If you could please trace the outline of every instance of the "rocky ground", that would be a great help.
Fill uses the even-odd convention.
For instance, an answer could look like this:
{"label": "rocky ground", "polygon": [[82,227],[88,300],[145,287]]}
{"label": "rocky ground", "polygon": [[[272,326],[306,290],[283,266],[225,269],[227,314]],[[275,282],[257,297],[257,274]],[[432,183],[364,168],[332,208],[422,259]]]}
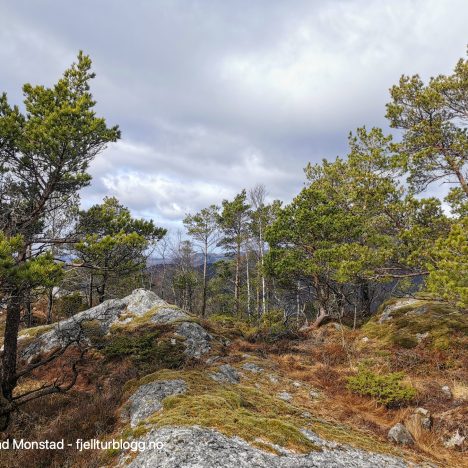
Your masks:
{"label": "rocky ground", "polygon": [[[435,326],[424,327],[420,324],[432,314],[429,305],[410,299],[390,304],[360,331],[346,330],[338,325],[328,325],[312,336],[271,344],[250,339],[233,327],[202,321],[163,301],[151,292],[139,289],[123,300],[111,300],[50,327],[26,330],[22,335],[22,360],[27,361],[65,345],[70,338],[82,333],[87,345],[94,349],[93,359],[105,370],[108,362],[138,366],[138,373],[132,373],[123,388],[116,412],[116,422],[101,438],[121,438],[159,448],[137,451],[109,451],[103,456],[98,454],[97,466],[168,467],[342,467],[463,466],[465,445],[466,386],[451,377],[460,373],[456,370],[434,371],[433,380],[437,389],[427,394],[427,376],[418,375],[417,369],[436,364],[434,357],[445,363],[435,349],[428,362],[422,358],[414,364],[413,381],[422,397],[405,408],[388,409],[368,398],[351,394],[343,383],[346,376],[355,373],[357,360],[374,359],[373,366],[394,365],[388,351],[398,340],[414,344],[413,348],[394,348],[407,360],[406,351],[416,356],[428,354],[428,343],[443,343],[445,335],[440,332],[441,324],[452,331],[460,317],[456,314]],[[145,338],[149,332],[161,346],[146,351]],[[83,377],[80,390],[91,392],[88,382]],[[422,329],[413,328],[416,321]],[[137,361],[131,353],[139,353]]]}

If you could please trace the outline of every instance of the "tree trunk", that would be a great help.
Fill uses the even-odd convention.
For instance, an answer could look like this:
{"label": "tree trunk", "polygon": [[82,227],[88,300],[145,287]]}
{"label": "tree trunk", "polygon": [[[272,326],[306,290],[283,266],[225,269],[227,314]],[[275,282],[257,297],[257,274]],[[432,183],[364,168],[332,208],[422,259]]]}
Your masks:
{"label": "tree trunk", "polygon": [[203,271],[203,291],[202,304],[201,317],[205,318],[206,310],[207,287],[207,267],[208,247],[207,242],[205,242],[204,258]]}
{"label": "tree trunk", "polygon": [[93,281],[93,275],[91,272],[90,277],[89,285],[88,298],[88,304],[89,308],[92,308],[93,304],[93,287],[94,289]]}
{"label": "tree trunk", "polygon": [[299,326],[299,322],[300,308],[300,283],[298,280],[297,284],[296,299],[296,309],[297,307],[296,315],[297,313],[296,323],[297,327]]}
{"label": "tree trunk", "polygon": [[165,286],[166,270],[166,266],[165,259],[163,259],[163,271],[161,281],[160,296],[164,301],[165,291]]}
{"label": "tree trunk", "polygon": [[251,296],[250,285],[249,264],[248,253],[248,249],[246,249],[246,276],[247,296],[247,311],[249,318],[251,314]]}
{"label": "tree trunk", "polygon": [[52,318],[53,298],[53,288],[50,288],[48,292],[47,314],[47,324],[51,324],[52,322]]}
{"label": "tree trunk", "polygon": [[365,315],[369,316],[371,313],[371,304],[372,302],[370,293],[369,288],[369,284],[367,281],[363,281],[360,286],[361,294],[361,303],[362,307],[365,312]]}
{"label": "tree trunk", "polygon": [[102,284],[98,289],[98,299],[100,304],[104,302],[105,298],[105,284]]}
{"label": "tree trunk", "polygon": [[302,331],[308,331],[313,329],[317,329],[322,323],[329,315],[327,311],[326,306],[328,299],[328,294],[326,294],[321,284],[318,276],[315,275],[311,278],[314,286],[319,312],[313,324],[309,326],[301,328]]}
{"label": "tree trunk", "polygon": [[450,166],[454,172],[463,190],[468,197],[468,183],[465,178],[460,168],[455,162],[452,158],[448,158],[446,157]]}
{"label": "tree trunk", "polygon": [[305,331],[305,332],[319,328],[322,323],[329,315],[326,310],[321,304],[319,307],[319,313],[316,318],[314,322],[310,326],[306,326],[302,328],[301,327],[301,331]]}
{"label": "tree trunk", "polygon": [[[98,295],[99,303],[100,303],[104,302],[105,298],[106,289],[108,278],[108,274],[107,269],[104,271],[102,283],[98,290],[99,296]],[[107,268],[107,264],[106,267]]]}
{"label": "tree trunk", "polygon": [[21,296],[20,291],[14,290],[12,296],[7,307],[7,312],[4,336],[4,349],[2,359],[1,388],[2,398],[0,398],[0,430],[4,430],[8,425],[10,417],[10,412],[8,408],[13,395],[13,391],[16,386],[17,380],[16,374],[17,370],[17,352],[18,334],[20,322],[21,304]]}
{"label": "tree trunk", "polygon": [[266,293],[265,289],[266,287],[265,283],[264,268],[264,248],[263,241],[262,224],[260,220],[259,230],[260,252],[261,273],[262,291],[262,314],[266,314]]}
{"label": "tree trunk", "polygon": [[24,307],[26,312],[26,326],[30,329],[33,325],[33,317],[32,313],[31,300],[29,291],[27,291],[24,295],[25,299],[24,303]]}
{"label": "tree trunk", "polygon": [[[260,318],[262,314],[261,310],[260,301],[260,276],[258,268],[257,268],[256,285],[256,292],[255,290],[256,296],[256,309],[257,317]],[[257,266],[258,267],[258,263]]]}
{"label": "tree trunk", "polygon": [[463,175],[461,172],[462,171],[457,171],[456,175],[466,195],[468,196],[468,184]]}
{"label": "tree trunk", "polygon": [[239,288],[240,290],[240,258],[241,260],[240,251],[240,244],[239,242],[237,246],[236,261],[235,283],[235,288],[234,293],[236,308],[236,315],[239,316],[240,314],[240,302],[239,300],[240,294]]}

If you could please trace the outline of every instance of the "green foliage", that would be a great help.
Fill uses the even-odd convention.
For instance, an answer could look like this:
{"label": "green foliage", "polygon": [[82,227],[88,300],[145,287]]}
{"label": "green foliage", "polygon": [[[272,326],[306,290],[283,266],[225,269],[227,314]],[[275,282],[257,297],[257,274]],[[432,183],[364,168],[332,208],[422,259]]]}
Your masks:
{"label": "green foliage", "polygon": [[59,298],[55,301],[55,311],[58,317],[63,318],[68,318],[86,309],[87,308],[87,304],[82,295],[78,292],[75,292]]}
{"label": "green foliage", "polygon": [[97,287],[101,301],[104,300],[108,282],[111,276],[122,278],[142,269],[146,264],[145,252],[150,245],[165,236],[166,230],[155,226],[152,220],[133,219],[129,209],[120,204],[115,197],[105,198],[102,204],[93,206],[88,210],[79,213],[78,233],[84,238],[74,246],[77,256],[76,262],[84,265],[91,269],[91,274],[98,277],[99,281]]}
{"label": "green foliage", "polygon": [[260,329],[267,332],[271,335],[276,335],[286,332],[287,328],[284,317],[283,311],[278,309],[272,309],[262,315],[260,322]]}
{"label": "green foliage", "polygon": [[[370,137],[363,129],[359,139],[351,140],[353,149],[347,162],[339,158],[333,162],[326,162],[305,168],[310,182],[291,203],[279,211],[275,221],[266,231],[266,240],[271,244],[265,259],[265,265],[268,273],[281,280],[288,289],[294,280],[301,277],[310,278],[313,284],[317,301],[320,308],[331,308],[334,292],[329,285],[333,283],[361,283],[387,276],[385,268],[395,257],[395,223],[385,212],[381,205],[386,205],[390,213],[394,213],[399,203],[401,189],[394,183],[391,173],[380,175],[374,172],[373,157],[376,149],[370,149]],[[374,145],[382,144],[382,138],[373,130]]]}
{"label": "green foliage", "polygon": [[[9,106],[5,93],[0,97],[0,184],[3,188],[0,203],[1,217],[0,228],[14,234],[23,234],[28,241],[32,235],[40,231],[46,211],[50,208],[47,202],[52,199],[57,200],[73,195],[80,189],[89,184],[91,177],[86,171],[91,160],[104,149],[107,143],[115,141],[121,136],[117,126],[108,128],[104,119],[96,117],[94,110],[95,103],[90,92],[89,82],[95,75],[91,71],[91,61],[89,57],[80,52],[76,63],[66,70],[60,80],[51,88],[26,84],[23,88],[26,115],[21,114],[18,107]],[[15,212],[15,216],[3,217],[3,213],[11,212],[12,208]]]}
{"label": "green foliage", "polygon": [[192,271],[183,271],[176,274],[173,279],[173,286],[175,290],[182,291],[193,291],[197,284],[198,280],[196,273]]}
{"label": "green foliage", "polygon": [[221,241],[221,245],[234,252],[238,252],[238,250],[247,237],[248,235],[248,220],[250,205],[246,202],[247,196],[246,191],[242,190],[232,201],[223,200],[222,205],[222,211],[218,221],[224,233],[224,236]]}
{"label": "green foliage", "polygon": [[44,254],[25,260],[22,258],[25,250],[25,245],[22,235],[8,237],[0,230],[0,285],[3,292],[5,293],[12,290],[28,290],[38,287],[51,287],[58,283],[63,276],[63,272],[61,264],[56,262],[49,253]]}
{"label": "green foliage", "polygon": [[[47,239],[56,214],[65,206],[70,206],[76,198],[80,189],[89,184],[91,177],[86,171],[93,158],[103,150],[109,142],[114,142],[120,138],[120,132],[117,126],[108,128],[104,119],[96,116],[95,107],[89,84],[94,75],[91,70],[91,59],[80,51],[77,60],[52,87],[23,85],[25,113],[21,112],[18,106],[10,106],[5,93],[0,96],[0,296],[6,305],[7,315],[1,376],[0,423],[2,431],[6,428],[13,405],[11,404],[17,381],[17,338],[22,304],[31,302],[35,288],[52,288],[62,276],[62,267],[54,259],[52,253],[44,254],[45,249],[55,250],[56,239]],[[15,399],[22,395],[15,394]]]}
{"label": "green foliage", "polygon": [[103,349],[104,354],[110,359],[116,359],[125,357],[129,357],[139,370],[145,373],[152,372],[158,369],[165,368],[173,369],[181,367],[186,360],[184,352],[185,348],[182,342],[178,339],[172,338],[175,342],[171,341],[171,339],[163,336],[163,330],[152,327],[144,327],[144,329],[134,330],[128,333],[123,330],[116,330],[109,338]]}
{"label": "green foliage", "polygon": [[222,211],[218,219],[219,224],[223,233],[222,237],[219,244],[225,247],[230,255],[235,256],[235,274],[234,287],[235,309],[237,314],[240,315],[240,298],[241,282],[240,278],[241,256],[241,250],[243,245],[249,236],[250,209],[250,205],[246,202],[247,196],[245,189],[231,201],[223,200],[222,205]]}
{"label": "green foliage", "polygon": [[216,325],[216,330],[222,335],[234,338],[237,337],[249,338],[254,336],[258,334],[259,328],[255,325],[243,319],[241,319],[233,315],[217,314],[210,316],[210,321]]}
{"label": "green foliage", "polygon": [[380,403],[390,407],[401,406],[406,404],[412,400],[416,395],[416,390],[412,387],[401,382],[405,375],[400,372],[385,374],[377,374],[366,368],[362,365],[355,376],[349,376],[347,385],[348,389],[363,396],[369,396],[375,399]]}
{"label": "green foliage", "polygon": [[416,336],[408,334],[402,333],[395,333],[391,335],[391,342],[395,345],[403,348],[410,349],[415,347],[418,345],[418,341],[416,337]]}
{"label": "green foliage", "polygon": [[[275,222],[266,230],[266,239],[271,245],[265,260],[267,272],[281,280],[286,287],[291,288],[294,279],[307,278],[312,283],[319,308],[331,310],[340,308],[339,301],[343,299],[347,285],[365,286],[380,281],[385,281],[425,272],[427,262],[430,258],[436,239],[447,230],[449,223],[441,208],[440,201],[432,198],[419,200],[407,193],[398,181],[397,172],[393,164],[393,145],[390,137],[385,137],[381,130],[360,128],[355,136],[350,136],[350,153],[346,161],[338,157],[333,163],[325,160],[320,164],[310,165],[305,169],[309,183],[291,203],[280,211]],[[357,308],[369,307],[364,301]]]}
{"label": "green foliage", "polygon": [[211,205],[210,207],[202,209],[202,210],[194,215],[187,215],[183,221],[189,235],[197,241],[202,250],[204,258],[203,265],[203,287],[202,296],[201,317],[205,316],[206,311],[207,293],[208,288],[207,285],[208,280],[207,273],[207,266],[209,250],[218,242],[219,236],[219,226],[218,222],[219,218],[219,207],[215,205]]}
{"label": "green foliage", "polygon": [[448,76],[441,75],[430,79],[428,84],[424,84],[419,75],[401,77],[399,84],[392,87],[390,91],[392,100],[387,106],[387,115],[392,127],[404,130],[402,142],[395,146],[398,152],[397,165],[409,173],[409,182],[415,190],[422,191],[431,183],[438,180],[453,180],[460,184],[454,211],[459,211],[460,203],[466,205],[468,198],[468,183],[466,179],[466,167],[468,160],[468,136],[466,130],[468,112],[468,60],[460,59],[456,66],[453,74]]}
{"label": "green foliage", "polygon": [[201,243],[206,248],[210,247],[217,239],[219,212],[219,207],[215,205],[211,205],[210,207],[202,209],[202,210],[194,215],[187,215],[183,222],[187,230],[188,234]]}
{"label": "green foliage", "polygon": [[229,285],[233,282],[233,262],[230,260],[220,260],[214,264],[214,274],[208,284],[208,302],[211,310],[213,310],[215,314],[228,315],[232,314],[235,309],[235,301]]}
{"label": "green foliage", "polygon": [[459,222],[453,225],[449,234],[446,238],[441,238],[437,241],[432,255],[434,260],[433,263],[428,265],[429,273],[427,280],[427,290],[437,296],[463,309],[468,309],[468,217],[466,217]]}
{"label": "green foliage", "polygon": [[155,226],[153,220],[136,219],[132,217],[129,209],[124,206],[114,197],[105,197],[102,204],[95,205],[85,211],[81,211],[79,215],[79,221],[78,232],[86,235],[90,234],[94,234],[101,238],[110,235],[116,235],[123,232],[128,233],[135,233],[151,240],[158,239],[164,235],[166,230]]}

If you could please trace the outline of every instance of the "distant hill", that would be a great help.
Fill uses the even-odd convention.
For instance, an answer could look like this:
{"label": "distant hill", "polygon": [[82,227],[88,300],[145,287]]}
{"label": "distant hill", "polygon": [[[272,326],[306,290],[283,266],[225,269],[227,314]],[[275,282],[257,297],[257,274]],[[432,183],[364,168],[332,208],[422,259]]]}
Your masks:
{"label": "distant hill", "polygon": [[[208,264],[213,264],[228,257],[223,253],[217,254],[213,253],[208,255]],[[163,264],[164,262],[163,258],[153,257],[148,258],[148,266],[159,265]],[[203,254],[197,253],[194,257],[194,266],[197,267],[203,265]],[[171,259],[166,259],[165,261],[167,265],[172,264]]]}

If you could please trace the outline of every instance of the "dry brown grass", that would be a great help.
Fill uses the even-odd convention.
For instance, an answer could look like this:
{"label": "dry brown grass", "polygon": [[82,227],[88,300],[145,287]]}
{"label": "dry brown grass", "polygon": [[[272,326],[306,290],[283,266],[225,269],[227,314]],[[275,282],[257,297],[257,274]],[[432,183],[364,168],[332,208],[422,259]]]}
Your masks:
{"label": "dry brown grass", "polygon": [[[370,345],[362,345],[361,336],[355,333],[344,333],[344,338],[329,327],[303,343],[292,352],[279,356],[272,353],[269,358],[275,360],[286,378],[297,380],[321,389],[324,397],[315,401],[306,398],[296,397],[300,404],[310,409],[312,414],[325,420],[343,423],[363,431],[368,431],[382,443],[386,441],[388,431],[395,423],[407,421],[410,430],[414,432],[415,446],[402,450],[406,457],[413,460],[435,462],[448,467],[468,466],[461,453],[445,448],[442,438],[464,423],[451,414],[430,431],[424,430],[409,421],[414,407],[388,409],[368,398],[358,396],[346,390],[345,380],[352,370],[349,365],[348,358],[355,362],[366,359],[381,372],[404,370],[407,374],[406,380],[418,389],[417,406],[423,406],[435,414],[448,411],[458,404],[456,400],[466,400],[468,388],[464,382],[465,372],[460,371],[459,362],[451,368],[448,354],[439,350],[428,350],[421,347],[414,350],[396,349],[391,352],[381,352]],[[441,390],[441,385],[450,384],[455,400],[448,400]],[[447,421],[453,421],[452,427]]]}
{"label": "dry brown grass", "polygon": [[[128,361],[119,362],[118,365],[106,363],[98,353],[90,352],[83,363],[77,383],[69,393],[48,396],[31,402],[21,408],[21,411],[15,414],[8,434],[3,434],[3,437],[23,438],[27,440],[63,440],[73,443],[79,438],[85,439],[102,437],[114,430],[117,422],[117,414],[125,382],[135,377],[135,370]],[[96,468],[103,465],[103,457],[105,453],[88,451],[80,453],[73,448],[66,447],[65,450],[33,450],[3,451],[0,460],[0,467],[11,468],[17,467],[34,468],[50,467],[55,468],[67,466]],[[66,360],[76,357],[76,351],[70,350],[55,363],[39,368],[31,378],[20,382],[16,392],[28,391],[56,378]]]}
{"label": "dry brown grass", "polygon": [[453,397],[456,399],[468,401],[468,383],[456,380],[455,379],[452,383],[452,389]]}

